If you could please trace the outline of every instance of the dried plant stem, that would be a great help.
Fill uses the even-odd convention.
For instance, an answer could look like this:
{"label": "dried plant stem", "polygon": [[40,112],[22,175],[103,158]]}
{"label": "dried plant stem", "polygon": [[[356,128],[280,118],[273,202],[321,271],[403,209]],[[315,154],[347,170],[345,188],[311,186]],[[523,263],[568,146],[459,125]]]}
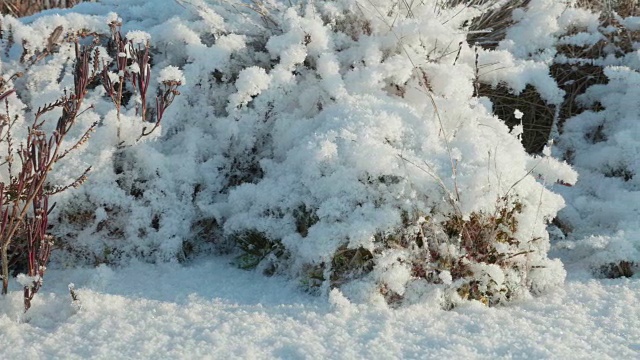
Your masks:
{"label": "dried plant stem", "polygon": [[[80,47],[76,42],[75,49],[76,62],[74,72],[74,92],[69,95],[65,94],[60,100],[40,107],[36,112],[33,122],[29,128],[25,145],[21,145],[17,152],[21,164],[17,176],[9,175],[9,184],[0,183],[0,207],[1,211],[0,236],[0,257],[2,261],[2,294],[6,295],[8,291],[9,269],[8,249],[17,239],[26,242],[29,271],[28,275],[31,282],[24,284],[24,308],[26,312],[30,307],[32,299],[41,286],[51,248],[52,238],[46,234],[50,209],[47,201],[50,195],[81,184],[86,178],[87,170],[70,185],[60,188],[56,191],[50,192],[45,189],[47,178],[54,165],[70,152],[86,142],[96,125],[92,125],[70,149],[62,150],[63,141],[82,113],[81,109],[88,85],[97,74],[90,72],[89,66],[92,48]],[[44,124],[43,115],[61,107],[62,113],[57,122],[56,129],[50,134],[45,133],[42,128]],[[11,142],[10,125],[7,129],[7,141]],[[9,166],[13,163],[9,154]],[[31,215],[27,216],[31,208]]]}
{"label": "dried plant stem", "polygon": [[121,114],[122,98],[123,88],[124,78],[120,76],[119,80],[117,97],[116,98],[117,123],[117,136],[118,146],[121,146]]}

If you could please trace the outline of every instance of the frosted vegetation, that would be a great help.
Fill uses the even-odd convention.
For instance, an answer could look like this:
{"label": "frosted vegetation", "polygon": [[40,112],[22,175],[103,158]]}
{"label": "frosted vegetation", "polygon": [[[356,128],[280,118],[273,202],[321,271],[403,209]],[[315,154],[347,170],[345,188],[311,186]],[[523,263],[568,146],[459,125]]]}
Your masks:
{"label": "frosted vegetation", "polygon": [[[640,18],[603,8],[604,13],[556,0],[506,1],[427,0],[411,3],[386,0],[293,2],[103,0],[18,19],[3,15],[0,53],[5,124],[0,153],[14,159],[39,110],[78,89],[78,49],[85,49],[89,81],[74,122],[60,146],[75,149],[47,175],[47,189],[70,188],[50,197],[56,204],[47,217],[54,243],[51,264],[63,268],[101,265],[118,266],[136,262],[187,262],[199,256],[229,255],[237,267],[287,279],[301,290],[357,303],[375,303],[398,307],[419,304],[450,309],[471,300],[492,306],[559,290],[566,277],[565,267],[550,252],[572,266],[600,276],[633,276],[640,261],[638,178],[640,69]],[[552,115],[539,149],[525,148],[522,140],[532,132],[525,121],[539,116],[527,100],[529,95]],[[16,273],[27,273],[20,266],[27,247],[16,240],[11,249]],[[52,133],[63,109],[42,114],[42,132]],[[45,270],[18,278],[25,288],[40,282]],[[7,184],[19,161],[4,163],[0,177]],[[505,96],[516,102],[506,110],[496,102]],[[5,208],[12,196],[3,194]],[[92,167],[86,179],[82,170]]]}

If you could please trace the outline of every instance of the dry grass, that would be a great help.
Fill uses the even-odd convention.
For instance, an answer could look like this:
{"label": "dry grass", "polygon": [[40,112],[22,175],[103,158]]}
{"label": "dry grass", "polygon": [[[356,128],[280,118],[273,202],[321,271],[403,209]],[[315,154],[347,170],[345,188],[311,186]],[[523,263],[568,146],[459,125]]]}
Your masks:
{"label": "dry grass", "polygon": [[467,36],[469,44],[476,44],[485,48],[494,49],[500,41],[504,39],[506,34],[506,30],[513,24],[512,17],[513,10],[527,6],[530,0],[510,0],[499,6],[496,5],[497,0],[449,0],[446,6],[457,6],[462,4],[467,7],[481,7],[490,6],[488,10],[483,12],[482,15],[473,20],[469,26],[469,32]]}
{"label": "dry grass", "polygon": [[[546,103],[540,96],[533,87],[529,86],[517,96],[504,86],[492,87],[481,83],[477,89],[477,96],[487,96],[494,104],[494,113],[506,122],[509,128],[522,123],[524,129],[523,138],[523,144],[528,153],[537,153],[541,151],[549,138],[555,117],[555,107]],[[453,6],[463,5],[469,7],[482,7],[489,6],[489,10],[484,12],[481,16],[473,20],[469,27],[467,38],[470,44],[476,44],[486,49],[495,49],[501,40],[505,38],[507,29],[513,24],[512,13],[515,9],[526,7],[531,0],[510,0],[500,4],[493,0],[449,0],[448,5]],[[517,108],[525,114],[522,119],[516,119],[514,112]]]}
{"label": "dry grass", "polygon": [[610,263],[602,266],[596,271],[596,275],[599,275],[605,278],[613,279],[620,278],[624,277],[629,278],[633,276],[640,270],[640,266],[637,262],[627,261],[620,261],[616,263]]}
{"label": "dry grass", "polygon": [[576,6],[607,14],[611,14],[613,12],[617,13],[620,17],[640,16],[640,5],[638,0],[577,0]]}
{"label": "dry grass", "polygon": [[[569,45],[558,45],[557,52],[567,60],[553,64],[550,68],[551,74],[556,80],[559,87],[567,93],[556,117],[555,107],[544,102],[531,86],[519,95],[512,94],[504,87],[493,88],[483,85],[478,88],[478,95],[490,98],[494,104],[494,112],[511,127],[521,122],[513,116],[516,108],[526,114],[522,120],[524,129],[523,144],[528,152],[533,153],[541,151],[548,139],[555,121],[560,131],[565,120],[585,110],[576,100],[578,96],[584,93],[590,86],[608,83],[602,67],[596,61],[612,55],[619,57],[635,51],[634,44],[640,43],[640,31],[631,31],[620,24],[619,17],[640,16],[640,4],[638,0],[579,0],[574,5],[601,13],[601,29],[608,28],[608,31],[602,31],[603,39],[594,45],[582,47]],[[526,7],[530,0],[510,0],[477,18],[470,26],[469,42],[493,50],[505,36],[506,31],[512,24],[511,15],[514,9]],[[496,0],[450,0],[449,5],[454,6],[462,4],[470,7],[490,4]],[[569,29],[565,36],[572,36],[587,29]]]}
{"label": "dry grass", "polygon": [[45,10],[55,8],[69,8],[81,2],[94,2],[97,0],[0,0],[0,13],[7,14],[17,17],[23,17]]}
{"label": "dry grass", "polygon": [[[635,46],[640,40],[640,31],[627,29],[619,20],[619,16],[624,17],[640,15],[640,3],[636,0],[586,0],[579,2],[580,5],[595,11],[600,11],[601,24],[600,31],[603,39],[590,46],[560,45],[555,49],[567,60],[550,66],[552,75],[567,95],[559,113],[558,126],[560,131],[565,120],[585,110],[598,110],[598,108],[588,109],[584,108],[574,100],[591,86],[601,84],[606,84],[608,80],[604,74],[604,67],[598,64],[598,60],[613,56],[619,58],[635,51]],[[586,29],[571,29],[564,37],[572,36],[581,32],[586,32]]]}
{"label": "dry grass", "polygon": [[[493,104],[493,112],[511,128],[522,123],[523,128],[522,143],[528,153],[540,153],[549,140],[555,117],[555,106],[547,104],[540,96],[533,86],[529,85],[519,94],[515,96],[506,86],[499,86],[495,88],[485,84],[480,84],[478,91],[479,95],[489,97]],[[517,119],[515,115],[515,110],[520,110],[523,114],[522,119]]]}
{"label": "dry grass", "polygon": [[555,64],[550,67],[552,75],[558,83],[559,87],[565,91],[566,95],[559,112],[557,125],[559,130],[562,131],[563,124],[568,119],[586,110],[577,100],[578,96],[585,93],[586,90],[593,85],[604,84],[608,81],[601,66],[585,63],[583,64]]}

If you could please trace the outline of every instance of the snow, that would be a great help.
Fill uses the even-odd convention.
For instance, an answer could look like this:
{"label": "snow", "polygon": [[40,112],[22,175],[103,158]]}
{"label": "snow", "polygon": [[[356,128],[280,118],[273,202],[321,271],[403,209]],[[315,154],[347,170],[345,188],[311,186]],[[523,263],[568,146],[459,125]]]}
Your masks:
{"label": "snow", "polygon": [[[640,260],[639,130],[640,62],[637,49],[621,56],[611,43],[599,59],[575,59],[557,51],[563,46],[594,46],[618,29],[601,27],[597,14],[553,0],[533,0],[511,14],[514,22],[496,49],[484,49],[466,42],[465,24],[481,13],[482,8],[442,7],[439,0],[398,5],[396,1],[264,2],[185,0],[103,0],[64,10],[50,10],[21,20],[3,16],[1,25],[11,27],[13,40],[1,39],[0,64],[7,87],[17,91],[7,98],[7,111],[16,116],[14,137],[23,138],[34,110],[73,88],[73,44],[64,42],[44,60],[27,66],[19,57],[33,58],[47,49],[47,37],[60,25],[68,37],[80,30],[108,34],[110,21],[122,22],[122,33],[135,44],[149,45],[152,57],[149,105],[162,86],[182,85],[163,99],[173,100],[156,132],[138,142],[148,119],[140,119],[141,95],[125,83],[134,99],[116,110],[101,85],[88,90],[83,111],[65,144],[70,146],[94,122],[99,124],[89,145],[70,155],[49,178],[56,185],[75,180],[76,169],[93,168],[84,186],[59,195],[50,219],[60,245],[43,280],[21,275],[11,281],[11,292],[0,301],[1,357],[70,358],[637,358],[640,351],[639,274],[627,279],[597,279],[596,271],[619,263],[637,267]],[[587,62],[602,66],[609,83],[593,86],[575,100],[590,109],[568,119],[539,154],[527,154],[522,145],[523,124],[509,129],[492,111],[491,99],[475,97],[478,83],[504,87],[516,96],[530,85],[548,105],[560,106],[567,96],[549,70],[553,64]],[[30,310],[24,314],[20,284],[44,280]],[[111,62],[106,42],[99,49],[97,64]],[[620,26],[639,29],[637,17],[619,20]],[[105,73],[115,83],[125,78],[124,71]],[[125,71],[140,74],[140,67],[132,58]],[[238,270],[248,254],[255,270]],[[340,260],[351,265],[363,260],[361,268],[340,269]],[[529,110],[523,107],[512,112],[521,121]],[[491,234],[469,234],[475,225]],[[487,240],[485,253],[472,252]],[[8,79],[17,71],[25,72],[24,78]],[[2,166],[0,180],[7,181],[8,171]],[[245,244],[241,242],[250,235],[256,243]],[[80,298],[72,303],[69,289]]]}
{"label": "snow", "polygon": [[[56,270],[47,272],[45,289],[35,297],[31,311],[25,315],[21,315],[21,299],[17,291],[0,303],[0,347],[5,358],[28,356],[32,358],[99,359],[128,358],[218,358],[293,359],[326,358],[338,359],[373,358],[379,359],[464,357],[469,359],[492,358],[636,358],[640,350],[640,281],[629,279],[598,281],[586,278],[569,279],[561,291],[505,307],[489,308],[473,303],[448,311],[421,305],[392,310],[383,306],[353,305],[335,289],[329,301],[303,293],[282,278],[266,278],[258,273],[239,270],[227,264],[230,259],[218,258],[214,260],[198,261],[188,266],[135,264],[118,270],[109,268]],[[74,281],[81,306],[73,306],[65,285]]]}
{"label": "snow", "polygon": [[133,45],[146,45],[150,40],[151,36],[148,32],[141,31],[137,30],[139,31],[130,31],[125,35],[126,39],[130,41]]}
{"label": "snow", "polygon": [[172,66],[168,66],[160,71],[158,78],[158,83],[173,82],[177,82],[181,84],[185,84],[185,79],[182,71],[178,67]]}

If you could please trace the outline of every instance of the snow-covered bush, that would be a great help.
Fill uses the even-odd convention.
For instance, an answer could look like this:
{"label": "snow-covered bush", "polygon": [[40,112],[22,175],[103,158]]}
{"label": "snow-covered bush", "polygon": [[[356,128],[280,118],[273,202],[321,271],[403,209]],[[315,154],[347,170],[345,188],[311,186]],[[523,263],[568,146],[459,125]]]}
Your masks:
{"label": "snow-covered bush", "polygon": [[[570,162],[580,174],[580,180],[574,188],[560,187],[559,192],[567,198],[568,205],[555,222],[561,232],[556,232],[563,241],[557,244],[565,259],[587,265],[593,270],[606,276],[629,276],[635,272],[640,262],[640,244],[637,240],[638,214],[636,207],[637,189],[635,178],[638,169],[636,155],[638,148],[635,123],[640,115],[637,104],[640,63],[637,58],[640,38],[640,23],[636,17],[638,10],[636,1],[579,1],[568,4],[543,0],[532,0],[527,7],[516,11],[513,16],[518,21],[506,31],[506,37],[498,48],[508,50],[520,59],[538,59],[552,63],[551,71],[558,84],[567,94],[557,115],[558,129],[556,155]],[[532,31],[538,31],[535,42],[523,42]]]}
{"label": "snow-covered bush", "polygon": [[[159,215],[151,214],[146,227],[140,227],[140,221],[130,218],[137,212],[150,213],[152,208],[149,200],[133,201],[141,192],[135,187],[146,180],[141,177],[143,162],[135,158],[139,152],[154,156],[143,143],[160,132],[156,129],[178,92],[177,88],[184,80],[179,69],[169,66],[151,67],[147,35],[140,31],[131,31],[119,39],[117,14],[105,12],[102,16],[82,15],[68,11],[66,16],[36,17],[25,22],[7,16],[2,18],[2,69],[5,74],[24,74],[14,80],[16,93],[22,100],[26,118],[33,117],[39,108],[53,102],[78,86],[74,76],[76,44],[90,47],[89,67],[93,77],[87,88],[83,108],[77,120],[79,130],[97,123],[96,136],[89,147],[82,150],[74,157],[69,156],[69,166],[60,168],[48,179],[53,184],[67,184],[76,179],[78,167],[85,168],[92,164],[95,176],[87,188],[60,198],[58,206],[51,216],[55,225],[54,232],[60,240],[58,244],[94,262],[109,261],[113,246],[104,245],[110,239],[144,233],[149,228],[158,227]],[[84,134],[72,128],[64,146],[69,147]],[[13,134],[16,139],[23,139],[26,129],[25,122],[19,121]],[[95,4],[85,4],[90,9],[103,8]],[[147,94],[157,94],[155,104]],[[161,202],[161,211],[165,212],[166,203]],[[145,112],[147,102],[154,107]],[[45,131],[54,126],[45,124]],[[130,245],[134,249],[139,250],[139,245]],[[158,171],[150,170],[151,177]],[[101,226],[105,231],[95,231]],[[131,223],[131,229],[124,228]]]}
{"label": "snow-covered bush", "polygon": [[250,170],[250,177],[227,184],[228,197],[214,202],[209,209],[230,239],[238,242],[247,253],[238,259],[242,266],[256,265],[269,273],[281,271],[294,275],[309,287],[327,288],[340,285],[352,297],[384,296],[388,302],[416,301],[434,284],[444,284],[449,302],[460,296],[493,304],[518,297],[530,290],[538,292],[563,280],[563,266],[546,258],[548,246],[545,224],[562,205],[562,200],[545,189],[533,176],[540,172],[552,183],[561,173],[569,183],[575,175],[551,158],[526,155],[517,136],[492,114],[483,101],[473,97],[477,66],[499,59],[510,62],[509,71],[497,72],[485,81],[506,84],[520,91],[529,82],[541,87],[546,96],[553,98],[560,94],[547,71],[531,61],[516,62],[508,53],[483,51],[478,55],[466,42],[463,23],[479,13],[462,6],[447,8],[430,1],[407,10],[385,0],[367,5],[344,0],[259,12],[266,24],[257,36],[245,33],[245,44],[250,44],[255,66],[245,66],[236,74],[221,73],[218,78],[235,80],[222,114],[238,123],[235,166]]}
{"label": "snow-covered bush", "polygon": [[[131,89],[119,112],[112,104],[113,87],[95,87],[87,97],[94,107],[86,112],[85,119],[100,122],[91,146],[74,159],[79,164],[91,163],[95,168],[87,186],[61,202],[55,231],[67,240],[67,253],[91,262],[114,262],[134,256],[150,261],[183,258],[209,244],[239,250],[237,265],[290,276],[315,292],[339,287],[354,300],[411,303],[440,292],[445,308],[467,298],[493,304],[544,291],[564,281],[563,265],[546,257],[549,246],[546,225],[563,205],[563,199],[546,189],[545,184],[575,181],[575,172],[547,155],[529,156],[522,147],[520,126],[511,130],[493,114],[490,100],[475,96],[478,83],[506,87],[517,94],[532,85],[545,101],[560,103],[563,94],[550,76],[548,66],[537,59],[517,59],[509,51],[475,48],[467,42],[468,24],[493,3],[470,5],[432,0],[412,5],[383,0],[364,3],[351,0],[291,3],[278,1],[259,3],[182,0],[177,2],[104,0],[97,4],[83,4],[58,16],[39,16],[24,24],[5,17],[3,23],[12,26],[13,42],[28,41],[33,52],[47,45],[39,38],[56,26],[63,26],[65,34],[90,33],[110,35],[109,24],[122,20],[122,34],[149,33],[151,72],[160,82],[173,73],[184,86],[155,134],[140,140],[142,94]],[[22,91],[30,94],[28,108],[69,86],[67,46],[63,46],[41,65],[34,65]],[[9,51],[4,60],[16,62],[18,53]],[[184,78],[173,69],[159,73],[170,65],[183,70]],[[107,45],[98,55],[110,61]],[[115,82],[121,73],[109,77]]]}

